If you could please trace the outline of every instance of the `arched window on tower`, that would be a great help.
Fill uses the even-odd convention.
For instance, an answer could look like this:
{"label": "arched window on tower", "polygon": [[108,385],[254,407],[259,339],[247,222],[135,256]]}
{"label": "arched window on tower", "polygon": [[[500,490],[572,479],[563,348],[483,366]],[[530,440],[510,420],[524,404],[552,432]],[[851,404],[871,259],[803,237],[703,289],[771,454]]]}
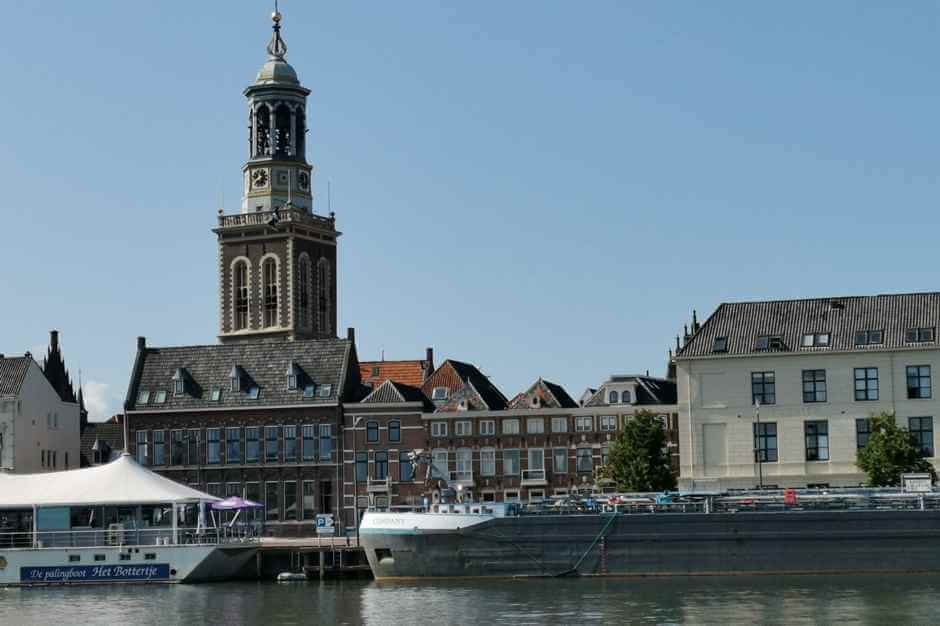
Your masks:
{"label": "arched window on tower", "polygon": [[264,303],[263,324],[264,328],[278,326],[278,296],[277,273],[277,264],[274,258],[268,258],[263,263],[262,269],[263,273],[263,283]]}
{"label": "arched window on tower", "polygon": [[254,157],[269,155],[270,151],[270,111],[267,105],[260,105],[255,112],[255,144]]}
{"label": "arched window on tower", "polygon": [[291,116],[289,106],[282,104],[275,109],[275,154],[280,157],[291,156]]}
{"label": "arched window on tower", "polygon": [[295,114],[295,132],[296,155],[302,157],[305,155],[305,137],[306,131],[304,107],[297,107]]}
{"label": "arched window on tower", "polygon": [[330,265],[326,258],[322,258],[318,261],[317,268],[317,304],[318,330],[324,334],[328,334],[332,332],[330,327],[331,315],[331,308],[332,304],[330,294]]}
{"label": "arched window on tower", "polygon": [[311,325],[311,299],[310,280],[311,266],[309,257],[306,253],[302,253],[298,260],[297,308],[300,328],[309,328]]}
{"label": "arched window on tower", "polygon": [[248,277],[248,270],[247,263],[243,261],[239,261],[234,265],[233,270],[234,330],[241,330],[248,327],[249,296]]}

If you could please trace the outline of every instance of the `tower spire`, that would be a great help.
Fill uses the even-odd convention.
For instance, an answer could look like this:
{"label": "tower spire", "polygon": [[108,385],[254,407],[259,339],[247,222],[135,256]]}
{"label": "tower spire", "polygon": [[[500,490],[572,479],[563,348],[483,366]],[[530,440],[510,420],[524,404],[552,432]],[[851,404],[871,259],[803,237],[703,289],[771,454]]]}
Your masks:
{"label": "tower spire", "polygon": [[271,16],[273,24],[272,28],[273,32],[272,38],[267,47],[267,51],[269,55],[269,60],[284,61],[287,51],[287,46],[280,34],[280,24],[282,16],[278,9],[278,5],[277,0],[275,0],[275,9]]}

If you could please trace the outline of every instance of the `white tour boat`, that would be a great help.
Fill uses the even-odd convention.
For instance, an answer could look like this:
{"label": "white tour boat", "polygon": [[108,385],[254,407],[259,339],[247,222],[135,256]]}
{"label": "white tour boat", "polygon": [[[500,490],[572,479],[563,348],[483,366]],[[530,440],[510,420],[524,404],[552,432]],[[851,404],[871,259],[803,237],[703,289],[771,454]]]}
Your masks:
{"label": "white tour boat", "polygon": [[252,539],[234,536],[227,527],[207,527],[207,506],[219,499],[156,474],[141,466],[126,453],[106,465],[60,472],[22,475],[0,473],[0,586],[16,585],[138,582],[187,583],[233,578],[254,556],[258,547]]}

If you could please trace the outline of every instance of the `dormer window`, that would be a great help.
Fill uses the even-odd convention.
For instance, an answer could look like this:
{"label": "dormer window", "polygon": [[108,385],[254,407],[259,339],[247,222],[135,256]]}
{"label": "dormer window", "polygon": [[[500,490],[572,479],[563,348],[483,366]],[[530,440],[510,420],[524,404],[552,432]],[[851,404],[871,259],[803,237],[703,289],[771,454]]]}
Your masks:
{"label": "dormer window", "polygon": [[608,395],[608,404],[619,404],[619,395],[617,391],[610,391]]}
{"label": "dormer window", "polygon": [[906,331],[905,341],[908,343],[919,343],[934,342],[934,330],[933,326],[928,328],[911,328]]}
{"label": "dormer window", "polygon": [[316,387],[314,384],[309,384],[304,387],[303,397],[309,399],[315,397]]}
{"label": "dormer window", "polygon": [[234,365],[230,373],[230,390],[237,393],[241,391],[243,374],[243,371],[241,367],[237,365]]}
{"label": "dormer window", "polygon": [[188,376],[186,370],[183,368],[178,368],[172,378],[174,389],[174,395],[183,395],[187,393],[187,382]]}
{"label": "dormer window", "polygon": [[371,376],[376,377],[380,375],[380,368],[378,367],[372,367],[371,374]]}
{"label": "dormer window", "polygon": [[160,390],[155,393],[153,402],[156,404],[164,404],[167,396],[167,392],[163,390]]}
{"label": "dormer window", "polygon": [[251,386],[248,390],[248,399],[258,399],[260,396],[260,388],[257,386]]}
{"label": "dormer window", "polygon": [[856,332],[855,345],[878,345],[883,343],[883,330],[862,330]]}
{"label": "dormer window", "polygon": [[332,385],[321,385],[319,388],[319,398],[329,398],[331,394],[332,389]]}
{"label": "dormer window", "polygon": [[621,395],[621,403],[623,404],[627,404],[631,403],[631,396],[630,391],[626,390],[624,390]]}
{"label": "dormer window", "polygon": [[137,404],[145,405],[149,402],[150,396],[150,391],[140,391],[137,400]]}
{"label": "dormer window", "polygon": [[784,345],[780,336],[776,335],[762,335],[757,337],[756,350],[780,350],[784,348]]}
{"label": "dormer window", "polygon": [[291,391],[297,390],[299,387],[299,383],[301,371],[295,362],[291,362],[287,370],[287,389]]}
{"label": "dormer window", "polygon": [[446,387],[435,387],[432,391],[432,400],[446,400],[449,396],[449,389]]}
{"label": "dormer window", "polygon": [[719,337],[715,337],[713,344],[712,351],[716,353],[720,353],[727,352],[728,342],[728,336],[721,336]]}
{"label": "dormer window", "polygon": [[802,338],[802,347],[828,347],[830,344],[830,333],[805,333]]}
{"label": "dormer window", "polygon": [[210,402],[219,402],[221,398],[221,394],[222,392],[221,388],[213,388],[210,393]]}

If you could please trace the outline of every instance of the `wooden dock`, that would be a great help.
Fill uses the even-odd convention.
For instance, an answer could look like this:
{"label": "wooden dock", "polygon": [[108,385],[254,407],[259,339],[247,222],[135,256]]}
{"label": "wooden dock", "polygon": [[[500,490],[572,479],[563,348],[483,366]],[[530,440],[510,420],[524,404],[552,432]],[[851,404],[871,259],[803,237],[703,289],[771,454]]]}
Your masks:
{"label": "wooden dock", "polygon": [[327,578],[371,576],[371,572],[363,550],[355,537],[337,537],[315,536],[317,537],[298,538],[265,537],[261,539],[256,559],[257,573],[259,578],[275,577],[283,571],[302,572],[310,578]]}

